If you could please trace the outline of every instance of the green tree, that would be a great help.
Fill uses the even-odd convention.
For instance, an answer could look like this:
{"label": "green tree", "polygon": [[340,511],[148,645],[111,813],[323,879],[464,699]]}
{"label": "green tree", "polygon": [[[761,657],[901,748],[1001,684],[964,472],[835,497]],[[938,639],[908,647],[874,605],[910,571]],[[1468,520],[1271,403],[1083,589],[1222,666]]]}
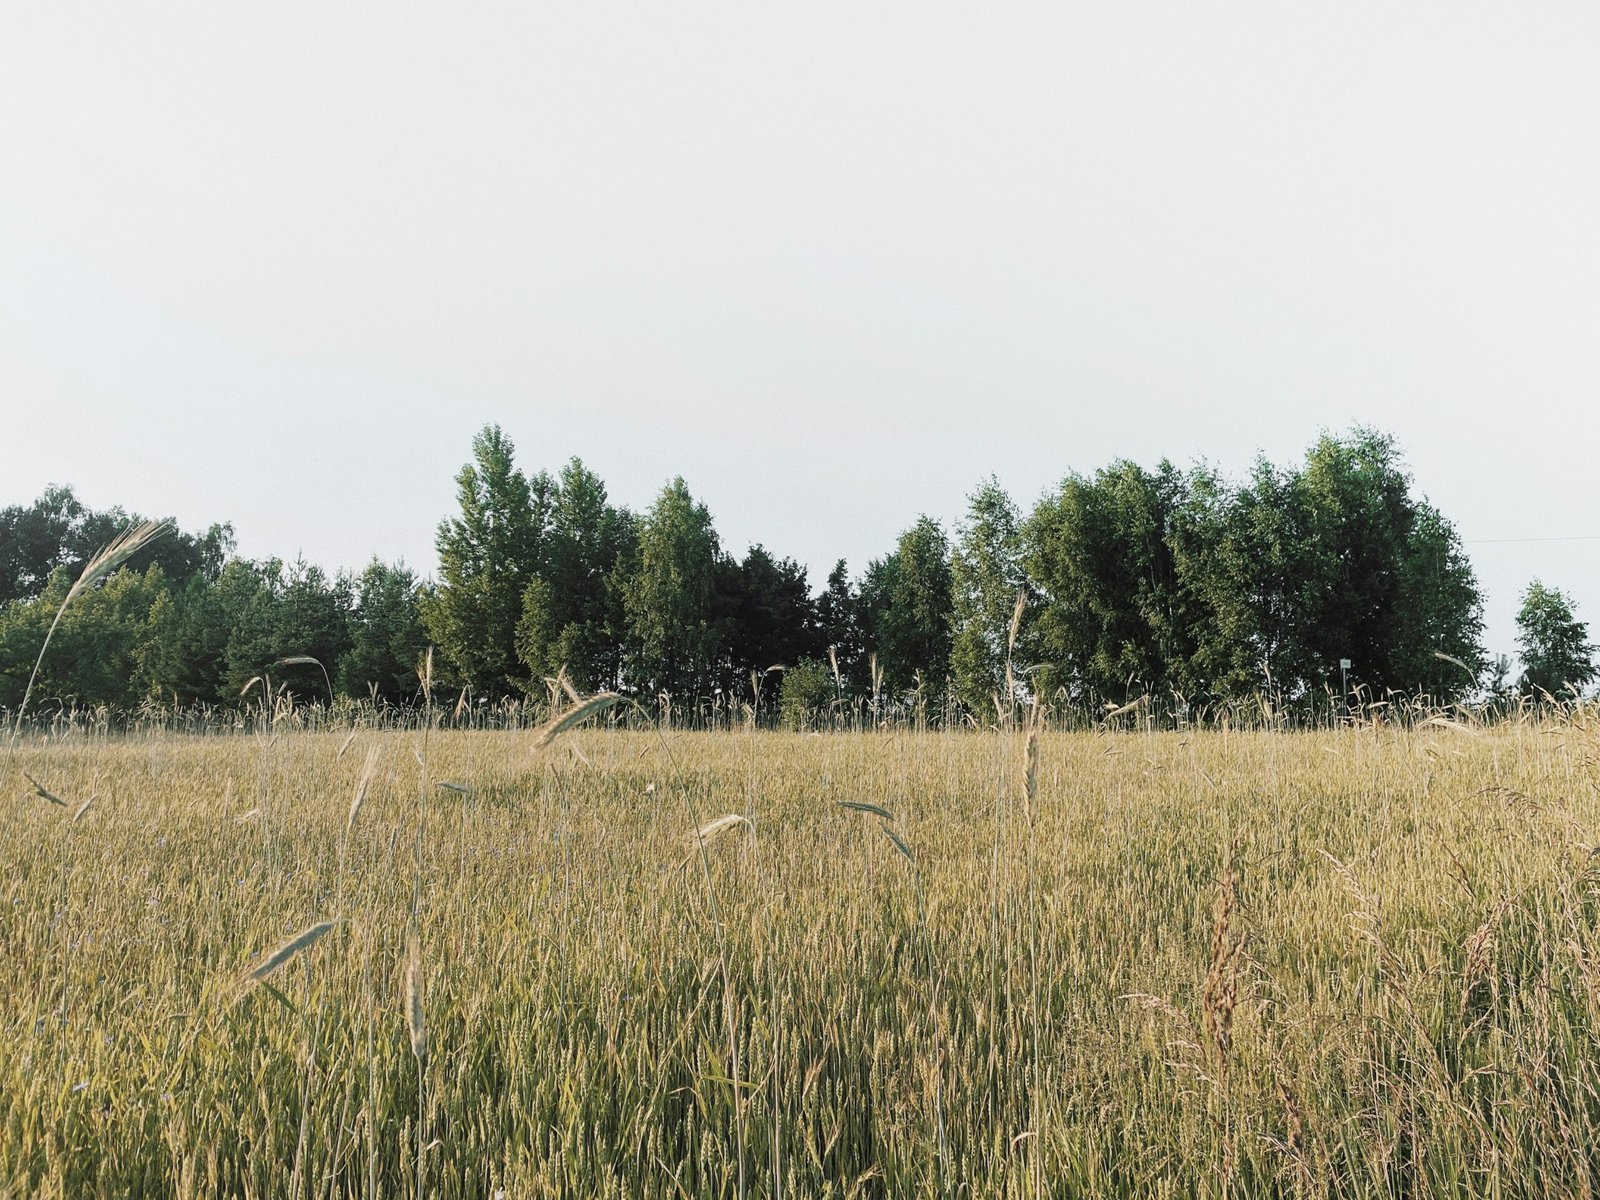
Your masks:
{"label": "green tree", "polygon": [[819,646],[816,616],[804,569],[791,559],[777,560],[761,545],[752,546],[743,560],[728,572],[731,608],[727,637],[729,657],[733,675],[732,686],[741,688],[750,671],[762,672],[772,665],[793,666],[803,659],[826,652]]}
{"label": "green tree", "polygon": [[378,699],[396,705],[408,703],[418,691],[416,668],[428,642],[420,611],[421,589],[414,573],[402,564],[391,566],[374,559],[354,581],[349,647],[338,659],[336,681],[341,693],[361,699],[375,694]]}
{"label": "green tree", "polygon": [[780,686],[779,701],[780,718],[785,727],[794,730],[803,730],[813,727],[824,719],[836,698],[835,680],[829,664],[816,659],[803,659],[785,670]]}
{"label": "green tree", "polygon": [[[1392,438],[1359,428],[1343,438],[1320,438],[1301,466],[1283,470],[1260,458],[1244,484],[1231,489],[1203,467],[1181,475],[1164,464],[1143,490],[1156,502],[1127,508],[1111,500],[1072,506],[1057,504],[1055,540],[1030,567],[1048,572],[1054,598],[1077,591],[1095,599],[1074,612],[1070,605],[1055,607],[1057,645],[1098,665],[1100,690],[1112,683],[1109,662],[1162,689],[1238,700],[1269,686],[1279,700],[1305,704],[1340,685],[1339,659],[1353,659],[1355,681],[1379,694],[1391,689],[1450,701],[1472,690],[1483,667],[1481,598],[1472,569],[1453,527],[1425,500],[1416,496]],[[1098,511],[1150,512],[1153,520],[1095,522]],[[1061,560],[1084,564],[1080,579],[1063,579]],[[1067,553],[1074,534],[1100,551]],[[1136,480],[1137,467],[1123,470],[1124,482]]]}
{"label": "green tree", "polygon": [[651,696],[665,691],[680,700],[710,693],[723,647],[716,611],[718,577],[723,555],[708,509],[694,500],[682,478],[677,478],[662,491],[640,523],[636,561],[624,585],[624,599],[630,646],[627,676],[630,685]]}
{"label": "green tree", "polygon": [[1043,499],[1022,527],[1025,570],[1041,600],[1033,628],[1041,664],[1038,680],[1046,696],[1061,690],[1086,701],[1123,700],[1150,692],[1164,693],[1177,682],[1174,666],[1190,657],[1193,628],[1183,617],[1176,558],[1168,535],[1186,493],[1183,474],[1164,461],[1154,474],[1124,460],[1089,477],[1069,475],[1056,493]]}
{"label": "green tree", "polygon": [[0,604],[37,597],[42,593],[56,570],[66,566],[66,547],[73,541],[87,511],[76,498],[71,488],[51,485],[31,506],[16,505],[0,510]]}
{"label": "green tree", "polygon": [[551,522],[541,571],[525,587],[516,638],[517,655],[531,672],[530,683],[537,692],[541,679],[554,676],[564,667],[578,688],[588,690],[615,686],[620,676],[625,625],[619,576],[629,560],[634,531],[630,514],[610,506],[603,482],[574,457],[562,471],[552,491]]}
{"label": "green tree", "polygon": [[948,540],[938,523],[923,515],[899,540],[894,554],[870,564],[861,589],[861,610],[869,647],[877,655],[886,690],[893,696],[920,686],[924,700],[936,708],[941,703],[950,670],[952,598]]}
{"label": "green tree", "polygon": [[1483,603],[1476,576],[1456,530],[1435,508],[1424,502],[1418,504],[1404,545],[1393,657],[1397,681],[1404,690],[1421,692],[1441,701],[1452,702],[1472,692],[1491,665],[1482,643]]}
{"label": "green tree", "polygon": [[1546,695],[1562,699],[1591,683],[1597,675],[1594,659],[1596,647],[1590,643],[1587,624],[1577,619],[1571,599],[1564,593],[1534,580],[1526,591],[1516,620],[1518,646],[1524,669],[1519,686],[1523,694],[1536,698]]}
{"label": "green tree", "polygon": [[[167,581],[159,565],[140,571],[121,569],[99,586],[83,593],[65,612],[52,640],[33,691],[35,703],[52,697],[60,702],[89,706],[105,705],[124,711],[134,708],[150,693],[149,682],[143,667],[152,637],[151,609],[167,594]],[[9,707],[19,702],[34,661],[74,576],[63,569],[55,573],[40,596],[0,607],[0,702]]]}
{"label": "green tree", "polygon": [[[1323,436],[1309,451],[1302,469],[1278,474],[1271,494],[1258,498],[1254,523],[1272,534],[1250,559],[1258,565],[1258,610],[1277,689],[1291,699],[1339,690],[1341,658],[1353,660],[1353,675],[1372,695],[1395,691],[1452,699],[1471,690],[1483,665],[1481,595],[1454,528],[1425,500],[1412,495],[1411,479],[1392,437],[1360,427],[1344,437]],[[1443,653],[1467,663],[1467,672],[1437,656]]]}
{"label": "green tree", "polygon": [[845,560],[839,559],[830,572],[825,589],[816,601],[817,640],[823,656],[827,658],[831,671],[836,663],[840,678],[836,683],[852,683],[859,688],[865,684],[864,639],[861,623],[859,591],[851,582]]}
{"label": "green tree", "polygon": [[[229,687],[236,692],[251,677],[265,673],[290,687],[291,692],[304,701],[327,702],[328,680],[351,645],[350,615],[352,604],[350,581],[342,576],[330,579],[320,567],[298,560],[290,565],[273,558],[249,570],[230,566],[219,585],[227,583],[228,639],[224,654]],[[283,658],[314,657],[323,669],[307,664],[278,664]]]}
{"label": "green tree", "polygon": [[[70,487],[51,486],[30,506],[15,505],[0,510],[0,603],[39,596],[55,571],[64,568],[74,579],[89,559],[127,527],[142,519],[117,507],[98,513],[81,504]],[[233,546],[233,531],[230,525],[212,525],[204,534],[194,535],[175,530],[153,542],[130,559],[125,568],[140,571],[159,563],[170,586],[181,586],[197,575],[214,582]]]}
{"label": "green tree", "polygon": [[992,475],[970,496],[968,514],[959,530],[951,555],[952,623],[951,673],[956,697],[972,712],[989,719],[994,697],[1005,698],[1005,670],[1011,626],[1019,593],[1026,595],[1027,587],[1021,559],[1020,513]]}
{"label": "green tree", "polygon": [[231,569],[236,576],[239,568],[230,563],[213,584],[198,576],[190,579],[184,586],[157,597],[150,614],[151,636],[142,663],[152,694],[180,705],[208,704],[234,700],[227,682],[226,652],[230,631],[229,617],[223,603],[225,591],[222,581]]}
{"label": "green tree", "polygon": [[461,680],[483,693],[500,694],[527,681],[516,652],[516,632],[528,583],[542,572],[554,484],[544,472],[529,480],[514,463],[514,445],[497,426],[486,426],[473,441],[473,459],[457,476],[460,516],[442,521],[435,539],[440,561],[440,583],[423,601],[422,618],[429,635]]}

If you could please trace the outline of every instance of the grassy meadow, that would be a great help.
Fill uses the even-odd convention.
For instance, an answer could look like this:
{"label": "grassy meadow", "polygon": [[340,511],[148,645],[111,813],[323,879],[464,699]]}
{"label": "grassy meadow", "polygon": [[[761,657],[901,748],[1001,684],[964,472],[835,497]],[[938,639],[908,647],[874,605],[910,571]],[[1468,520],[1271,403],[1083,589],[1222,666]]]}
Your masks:
{"label": "grassy meadow", "polygon": [[1304,733],[670,733],[575,729],[540,750],[529,733],[445,731],[24,740],[9,774],[0,855],[0,1194],[22,1197],[863,1197],[1592,1196],[1600,1169],[1600,762],[1600,733],[1575,719],[1492,728],[1359,726]]}

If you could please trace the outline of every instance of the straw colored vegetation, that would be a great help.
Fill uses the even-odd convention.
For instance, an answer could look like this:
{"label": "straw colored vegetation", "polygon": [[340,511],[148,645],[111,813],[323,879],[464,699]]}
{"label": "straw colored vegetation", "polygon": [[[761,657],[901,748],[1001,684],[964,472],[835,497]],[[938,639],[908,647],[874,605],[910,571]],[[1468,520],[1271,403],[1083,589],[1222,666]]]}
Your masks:
{"label": "straw colored vegetation", "polygon": [[532,734],[440,732],[23,742],[16,751],[0,845],[0,1189],[15,1196],[482,1197],[1591,1196],[1600,1162],[1600,901],[1596,736],[1573,720],[1486,731],[1451,725],[1298,733],[991,734],[670,734],[563,729],[539,749]]}

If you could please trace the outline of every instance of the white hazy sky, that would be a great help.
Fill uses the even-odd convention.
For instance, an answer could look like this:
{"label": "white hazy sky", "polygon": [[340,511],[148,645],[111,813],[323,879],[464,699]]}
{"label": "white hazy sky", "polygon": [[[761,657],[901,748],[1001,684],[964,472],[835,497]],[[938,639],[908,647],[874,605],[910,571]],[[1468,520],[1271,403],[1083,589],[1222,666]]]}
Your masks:
{"label": "white hazy sky", "polygon": [[1320,431],[1369,422],[1399,437],[1421,489],[1459,525],[1489,594],[1489,648],[1510,651],[1516,594],[1532,575],[1568,589],[1600,624],[1600,541],[1479,541],[1600,535],[1593,461],[1600,444],[1600,7],[1592,3],[724,4],[11,4],[0,15],[0,504],[30,501],[48,482],[71,482],[89,504],[237,525],[240,551],[356,567],[373,554],[433,570],[432,535],[476,427],[502,423],[530,470],[581,455],[633,507],[681,472],[737,552],[754,539],[811,565],[815,584],[839,555],[861,567],[922,511],[951,523],[979,478],[993,471],[1025,507],[1068,470],[1167,456],[1243,472],[1256,452],[1296,459]]}

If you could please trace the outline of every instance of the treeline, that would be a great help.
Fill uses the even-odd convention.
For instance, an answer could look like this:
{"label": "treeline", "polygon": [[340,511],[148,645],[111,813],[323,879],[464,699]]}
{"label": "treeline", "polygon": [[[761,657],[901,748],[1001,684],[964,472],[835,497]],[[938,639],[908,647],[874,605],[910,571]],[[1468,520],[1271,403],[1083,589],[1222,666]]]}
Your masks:
{"label": "treeline", "polygon": [[[328,686],[345,695],[407,703],[417,689],[415,666],[428,641],[418,616],[422,585],[408,569],[374,562],[358,575],[328,575],[317,566],[270,559],[260,563],[235,557],[233,528],[221,523],[196,536],[177,530],[157,539],[99,587],[82,594],[65,610],[42,663],[34,698],[130,711],[147,702],[184,706],[236,703],[245,684],[285,657],[312,656],[328,666],[329,676],[306,664],[280,673],[308,698],[328,698]],[[40,649],[72,582],[95,552],[138,518],[119,509],[96,513],[85,508],[68,488],[50,488],[35,504],[1,509],[0,513],[0,707],[18,705]]]}
{"label": "treeline", "polygon": [[[756,544],[737,556],[722,545],[709,511],[675,478],[643,513],[613,504],[602,481],[575,459],[557,473],[523,471],[500,428],[484,428],[457,479],[459,510],[437,529],[438,578],[375,561],[359,573],[329,575],[313,565],[236,558],[229,526],[167,536],[67,611],[46,658],[35,694],[85,706],[228,705],[265,676],[309,701],[334,696],[406,707],[419,701],[418,660],[434,646],[433,683],[476,702],[545,694],[562,674],[579,690],[615,689],[687,711],[713,698],[750,699],[754,680],[795,720],[839,707],[913,707],[931,720],[990,719],[1006,700],[1095,708],[1138,700],[1189,711],[1267,698],[1277,706],[1329,705],[1348,690],[1456,701],[1494,674],[1483,649],[1480,589],[1452,524],[1416,493],[1392,438],[1366,429],[1320,438],[1297,465],[1258,460],[1245,480],[1229,481],[1207,466],[1113,464],[1091,475],[1072,474],[1025,514],[992,478],[980,485],[953,531],[923,516],[856,576],[841,559],[815,591],[803,567]],[[67,489],[52,489],[33,505],[0,511],[0,705],[14,706],[75,571],[130,515],[87,511]]]}

